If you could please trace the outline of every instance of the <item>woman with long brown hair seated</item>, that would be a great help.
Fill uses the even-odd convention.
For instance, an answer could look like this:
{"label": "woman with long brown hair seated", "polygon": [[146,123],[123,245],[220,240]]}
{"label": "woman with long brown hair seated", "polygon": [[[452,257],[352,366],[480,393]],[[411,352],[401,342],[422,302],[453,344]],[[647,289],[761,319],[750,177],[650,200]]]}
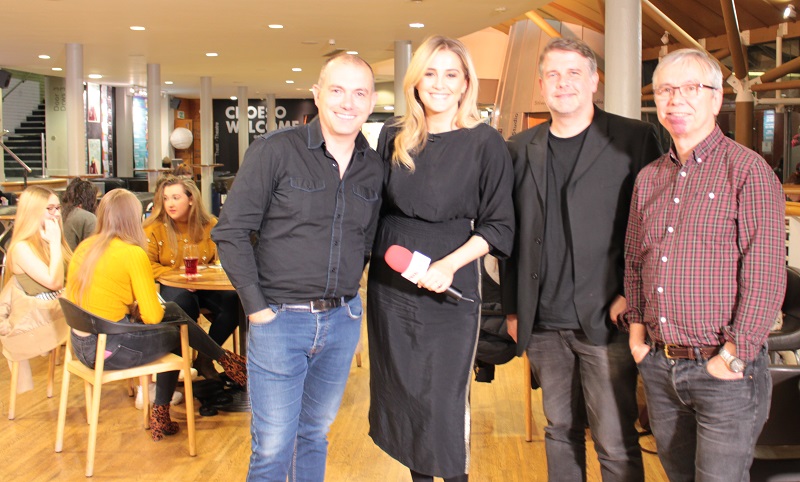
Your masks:
{"label": "woman with long brown hair seated", "polygon": [[[217,249],[210,236],[211,229],[217,224],[217,219],[209,213],[204,205],[198,188],[191,179],[169,175],[160,180],[154,196],[153,213],[144,223],[148,254],[155,279],[166,272],[178,268],[182,265],[184,246],[192,244],[197,246],[201,264],[211,263],[217,259]],[[233,291],[195,290],[161,286],[161,296],[168,301],[175,301],[193,320],[198,320],[201,308],[209,309],[211,324],[209,335],[217,344],[222,345],[234,331],[239,322],[238,295]],[[199,373],[207,379],[219,379],[211,359],[200,354],[194,364]]]}
{"label": "woman with long brown hair seated", "polygon": [[[179,326],[166,321],[188,320],[190,346],[221,364],[228,376],[237,383],[245,386],[247,378],[244,358],[223,349],[216,343],[174,303],[160,304],[158,297],[149,260],[146,251],[146,243],[141,224],[142,207],[140,202],[129,190],[117,189],[105,194],[98,208],[96,233],[79,245],[68,268],[66,297],[86,310],[105,319],[122,323],[141,321],[148,324],[163,324],[163,330],[137,332],[108,336],[105,364],[107,369],[124,369],[148,363],[169,352],[180,353]],[[151,417],[152,438],[156,441],[178,432],[178,424],[171,421],[169,413],[170,401],[178,380],[178,371],[158,374],[156,396]],[[95,360],[97,336],[72,329],[71,339],[75,356],[91,369]]]}

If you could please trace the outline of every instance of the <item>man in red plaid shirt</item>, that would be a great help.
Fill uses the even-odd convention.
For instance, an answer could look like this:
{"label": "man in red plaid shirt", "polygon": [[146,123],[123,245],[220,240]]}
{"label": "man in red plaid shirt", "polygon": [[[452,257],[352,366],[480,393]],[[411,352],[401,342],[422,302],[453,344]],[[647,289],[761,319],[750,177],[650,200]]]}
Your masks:
{"label": "man in red plaid shirt", "polygon": [[725,137],[715,122],[722,103],[722,76],[718,63],[699,50],[683,49],[664,56],[654,73],[653,84],[659,121],[670,133],[673,144],[670,152],[643,169],[638,176],[633,193],[625,246],[625,285],[628,307],[622,324],[630,326],[630,349],[644,381],[652,427],[663,467],[671,481],[709,480],[728,481],[748,480],[754,445],[768,414],[771,386],[765,342],[771,325],[781,305],[785,290],[784,202],[781,187],[766,161],[754,152]]}

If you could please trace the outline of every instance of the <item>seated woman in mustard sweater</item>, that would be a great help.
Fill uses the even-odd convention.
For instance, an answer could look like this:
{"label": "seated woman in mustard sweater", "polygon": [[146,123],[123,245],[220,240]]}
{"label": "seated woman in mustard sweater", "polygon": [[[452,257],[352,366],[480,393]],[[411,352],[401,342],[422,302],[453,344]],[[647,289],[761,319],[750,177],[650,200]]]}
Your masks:
{"label": "seated woman in mustard sweater", "polygon": [[[129,368],[150,362],[169,352],[180,353],[179,326],[165,321],[189,318],[174,302],[160,305],[149,260],[145,250],[146,244],[140,222],[142,210],[140,201],[129,191],[117,188],[104,196],[97,211],[97,229],[95,234],[80,244],[74,254],[68,268],[66,288],[67,298],[93,314],[109,320],[130,323],[132,308],[136,304],[142,323],[158,324],[164,321],[162,330],[139,332],[108,336],[105,365],[109,369]],[[219,347],[197,324],[189,321],[189,344],[201,353],[219,362],[229,377],[238,384],[245,385],[247,380],[245,362],[243,358]],[[158,374],[156,396],[151,416],[152,439],[157,441],[168,435],[176,434],[179,426],[169,418],[169,403],[178,381],[178,371]],[[71,339],[74,353],[87,367],[94,367],[97,336],[72,329]]]}
{"label": "seated woman in mustard sweater", "polygon": [[[183,249],[188,243],[197,245],[201,264],[211,263],[217,258],[216,244],[211,240],[210,233],[218,221],[207,210],[203,204],[199,191],[194,182],[189,179],[168,175],[161,179],[154,196],[153,213],[144,223],[148,254],[156,280],[165,272],[183,267]],[[218,344],[222,346],[238,325],[238,295],[233,291],[195,290],[161,286],[161,296],[168,301],[175,301],[193,320],[198,320],[201,307],[211,311],[210,319],[212,324],[208,335]],[[199,355],[194,365],[198,372],[207,379],[219,379],[211,358]]]}

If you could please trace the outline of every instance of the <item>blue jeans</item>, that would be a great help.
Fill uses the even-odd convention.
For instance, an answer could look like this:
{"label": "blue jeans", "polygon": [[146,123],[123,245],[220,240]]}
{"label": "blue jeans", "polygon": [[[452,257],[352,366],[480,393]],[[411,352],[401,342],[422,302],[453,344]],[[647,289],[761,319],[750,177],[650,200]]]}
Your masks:
{"label": "blue jeans", "polygon": [[527,351],[536,378],[542,388],[543,408],[548,424],[545,430],[545,445],[548,468],[548,481],[586,481],[585,427],[588,421],[600,465],[603,481],[644,481],[643,466],[637,431],[634,425],[638,415],[635,391],[636,387],[636,368],[628,346],[627,335],[617,332],[607,346],[594,346],[582,332],[570,330],[533,330]]}
{"label": "blue jeans", "polygon": [[701,360],[667,359],[663,350],[653,351],[640,362],[639,370],[643,378],[651,424],[661,462],[671,482],[694,481],[748,481],[755,442],[766,420],[770,404],[772,383],[767,366],[769,362],[764,348],[754,361],[747,364],[742,380],[721,380],[710,375],[706,369],[707,361]]}
{"label": "blue jeans", "polygon": [[283,310],[277,305],[269,306],[277,315],[267,323],[249,323],[247,361],[252,418],[251,422],[252,450],[247,480],[285,482],[288,474],[289,481],[323,482],[324,478],[327,452],[327,434],[339,408],[360,334],[362,313],[360,296],[356,296],[344,306],[319,313]]}

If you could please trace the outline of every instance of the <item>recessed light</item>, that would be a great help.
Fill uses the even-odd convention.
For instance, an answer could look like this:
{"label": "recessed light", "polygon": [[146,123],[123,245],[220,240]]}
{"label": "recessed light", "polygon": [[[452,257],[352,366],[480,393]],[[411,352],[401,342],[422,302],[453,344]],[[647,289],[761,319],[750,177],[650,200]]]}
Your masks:
{"label": "recessed light", "polygon": [[289,84],[294,84],[294,81],[292,80],[286,80],[286,83]]}
{"label": "recessed light", "polygon": [[302,70],[302,68],[297,67],[290,69],[294,72],[301,72]]}
{"label": "recessed light", "polygon": [[384,110],[389,111],[394,111],[394,106],[384,106]]}
{"label": "recessed light", "polygon": [[59,67],[54,67],[50,70],[55,71],[62,71],[63,69]]}
{"label": "recessed light", "polygon": [[347,54],[352,55],[358,55],[358,51],[350,50],[351,51],[346,51]]}
{"label": "recessed light", "polygon": [[103,76],[100,74],[90,74],[89,73],[88,78],[93,79],[101,79]]}
{"label": "recessed light", "polygon": [[217,57],[218,55],[218,53],[214,52],[209,52],[205,54],[208,57]]}
{"label": "recessed light", "polygon": [[230,99],[231,100],[236,101],[234,100],[238,100],[238,97],[236,96],[231,96]]}
{"label": "recessed light", "polygon": [[279,24],[270,24],[269,23],[268,28],[273,29],[282,29],[284,28],[283,25]]}
{"label": "recessed light", "polygon": [[413,23],[409,24],[409,27],[417,29],[422,28],[424,28],[425,25],[422,23]]}
{"label": "recessed light", "polygon": [[130,26],[130,30],[135,31],[144,31],[145,29],[145,27],[141,26]]}
{"label": "recessed light", "polygon": [[38,56],[39,59],[43,59],[46,60],[52,58],[48,55],[44,54]]}
{"label": "recessed light", "polygon": [[164,83],[167,85],[172,85],[175,83],[172,81],[165,81]]}

